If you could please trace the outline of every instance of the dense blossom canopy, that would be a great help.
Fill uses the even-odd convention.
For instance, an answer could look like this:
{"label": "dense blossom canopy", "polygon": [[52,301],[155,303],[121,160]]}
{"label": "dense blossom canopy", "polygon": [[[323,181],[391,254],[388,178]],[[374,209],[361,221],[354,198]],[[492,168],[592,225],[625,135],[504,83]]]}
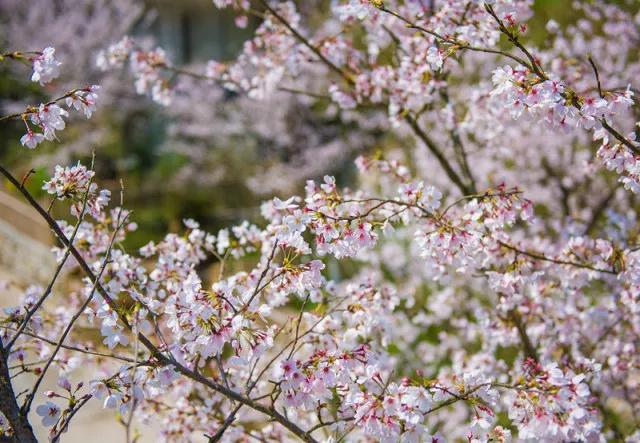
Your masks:
{"label": "dense blossom canopy", "polygon": [[[261,22],[236,59],[228,63],[211,60],[200,72],[176,66],[162,48],[150,49],[130,36],[108,44],[96,57],[100,70],[130,69],[136,91],[174,112],[212,90],[225,89],[258,101],[271,101],[285,93],[325,106],[339,118],[393,134],[397,143],[412,147],[403,158],[394,151],[357,157],[358,185],[344,189],[331,175],[305,182],[304,195],[267,200],[261,207],[262,219],[207,233],[196,220],[184,220],[184,229],[134,251],[121,246],[128,233],[136,229],[135,217],[99,183],[100,171],[88,165],[57,166],[43,188],[56,205],[69,205],[69,219],[56,221],[5,168],[0,169],[49,223],[60,243],[54,250],[58,267],[48,287],[29,286],[19,302],[3,309],[0,401],[4,431],[22,441],[36,441],[29,421],[40,420],[54,442],[59,440],[88,401],[116,410],[129,435],[138,421],[157,424],[161,441],[282,441],[487,442],[526,441],[563,442],[640,441],[640,261],[636,195],[640,190],[640,121],[635,82],[640,78],[640,13],[601,0],[571,3],[580,18],[567,28],[549,20],[541,46],[529,42],[527,24],[533,13],[531,0],[334,1],[323,22],[309,24],[293,2],[213,0],[215,7],[234,9],[238,26],[246,26],[248,14],[259,15]],[[3,118],[23,120],[27,130],[20,143],[32,149],[64,130],[73,112],[90,119],[100,101],[100,86],[87,86]],[[39,52],[9,52],[3,58],[30,61],[32,81],[45,86],[62,72],[55,49],[48,47]],[[69,295],[53,287],[59,273],[78,271],[83,280]],[[29,391],[15,396],[9,376],[33,379]],[[58,388],[43,393],[39,389],[46,372],[58,371]],[[202,265],[213,258],[219,262],[218,276],[204,275]],[[91,378],[79,378],[80,367],[92,370]]]}

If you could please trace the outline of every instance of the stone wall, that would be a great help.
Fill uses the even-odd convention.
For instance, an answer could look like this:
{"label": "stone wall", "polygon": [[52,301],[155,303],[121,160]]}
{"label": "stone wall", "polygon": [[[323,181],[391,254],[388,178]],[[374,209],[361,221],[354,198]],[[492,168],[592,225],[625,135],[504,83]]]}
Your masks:
{"label": "stone wall", "polygon": [[53,238],[50,230],[46,223],[41,219],[35,210],[12,195],[0,190],[0,270],[2,275],[10,277],[12,283],[23,287],[32,284],[45,284],[51,276],[55,268],[55,261],[50,249],[53,244]]}

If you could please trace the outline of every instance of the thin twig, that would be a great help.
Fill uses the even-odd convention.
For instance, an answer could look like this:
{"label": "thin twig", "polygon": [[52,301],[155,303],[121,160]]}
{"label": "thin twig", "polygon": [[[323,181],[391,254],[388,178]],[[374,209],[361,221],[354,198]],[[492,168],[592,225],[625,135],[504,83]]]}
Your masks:
{"label": "thin twig", "polygon": [[[24,118],[30,114],[37,112],[38,108],[37,106],[29,106],[26,110],[19,113],[16,113],[3,116],[0,117],[0,121],[8,120],[18,118]],[[82,88],[78,88],[70,91],[65,94],[46,103],[44,103],[44,107],[52,105],[67,98],[72,96],[79,92],[86,90]]]}
{"label": "thin twig", "polygon": [[116,228],[115,228],[110,240],[101,269],[95,279],[91,290],[85,301],[71,319],[59,339],[55,348],[41,372],[30,393],[27,397],[21,409],[22,413],[26,416],[29,412],[35,395],[47,372],[47,371],[54,360],[57,354],[78,318],[83,314],[86,308],[93,299],[98,283],[110,260],[111,251],[116,237],[119,231],[128,218],[126,214],[121,221],[122,209],[120,209]]}
{"label": "thin twig", "polygon": [[[37,300],[32,309],[28,310],[19,328],[12,338],[6,346],[7,351],[10,351],[13,345],[27,326],[31,318],[49,296],[55,283],[65,264],[70,254],[70,249],[67,247],[62,258],[59,263],[43,295]],[[86,211],[88,199],[90,192],[93,177],[90,177],[88,181],[82,202],[82,207],[78,216],[78,220],[70,237],[70,244],[73,244],[82,222]],[[95,154],[92,159],[91,169],[93,169],[95,158]],[[22,183],[24,184],[24,179]]]}
{"label": "thin twig", "polygon": [[501,241],[497,241],[500,245],[519,254],[538,260],[545,261],[557,264],[571,266],[595,271],[609,274],[613,275],[617,275],[618,273],[612,270],[598,268],[589,264],[553,258],[536,252],[531,252],[523,250],[511,245]]}
{"label": "thin twig", "polygon": [[[123,356],[115,354],[111,354],[103,353],[82,348],[63,344],[61,348],[73,351],[83,353],[89,355],[106,358],[110,358],[126,362],[136,362],[133,358]],[[25,335],[44,342],[54,346],[58,344],[58,342],[36,334],[35,334],[27,330],[22,332]],[[5,326],[0,325],[0,329],[1,328],[7,329],[12,331],[16,331],[16,329]]]}
{"label": "thin twig", "polygon": [[587,58],[594,72],[597,84],[597,89],[601,98],[604,98],[604,94],[601,85],[598,69],[590,54],[589,54]]}

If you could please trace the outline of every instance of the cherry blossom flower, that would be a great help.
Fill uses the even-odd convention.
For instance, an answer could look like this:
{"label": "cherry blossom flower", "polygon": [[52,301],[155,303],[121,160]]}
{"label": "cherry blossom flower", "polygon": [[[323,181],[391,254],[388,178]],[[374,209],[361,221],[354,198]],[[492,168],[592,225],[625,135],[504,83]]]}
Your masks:
{"label": "cherry blossom flower", "polygon": [[61,413],[60,407],[51,402],[47,402],[44,404],[39,405],[36,409],[37,414],[42,417],[41,421],[43,426],[48,427],[52,426],[57,423]]}
{"label": "cherry blossom flower", "polygon": [[43,86],[59,76],[60,72],[60,67],[62,63],[55,59],[55,48],[51,47],[47,47],[42,52],[42,53],[32,59],[33,65],[33,72],[31,78],[32,82],[38,82]]}
{"label": "cherry blossom flower", "polygon": [[42,142],[45,138],[43,134],[34,132],[30,128],[26,134],[22,136],[20,140],[21,144],[31,149],[35,149],[36,146]]}

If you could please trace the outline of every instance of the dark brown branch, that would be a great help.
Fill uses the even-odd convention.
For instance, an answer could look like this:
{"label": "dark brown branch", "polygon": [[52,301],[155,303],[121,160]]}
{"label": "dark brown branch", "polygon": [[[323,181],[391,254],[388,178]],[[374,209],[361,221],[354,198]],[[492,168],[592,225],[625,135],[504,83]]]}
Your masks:
{"label": "dark brown branch", "polygon": [[594,72],[597,84],[597,89],[599,94],[601,98],[604,98],[604,94],[601,85],[598,68],[597,67],[591,56],[592,55],[588,55],[588,60]]}
{"label": "dark brown branch", "polygon": [[312,44],[303,36],[283,17],[273,8],[269,4],[266,0],[259,0],[262,6],[267,10],[283,25],[292,33],[294,37],[314,53],[325,65],[338,74],[348,83],[354,83],[351,77],[322,54],[320,50]]}
{"label": "dark brown branch", "polygon": [[595,271],[609,274],[614,275],[618,274],[616,271],[598,268],[589,264],[553,258],[544,255],[536,252],[531,252],[523,250],[509,244],[505,243],[501,241],[497,241],[500,245],[508,249],[517,253],[537,260],[550,262],[555,264],[571,266]]}
{"label": "dark brown branch", "polygon": [[60,440],[62,434],[66,431],[71,420],[77,413],[93,396],[89,394],[83,397],[68,414],[64,419],[63,423],[61,423],[60,427],[56,433],[51,440],[51,443],[58,443]]}
{"label": "dark brown branch", "polygon": [[[501,31],[513,45],[520,49],[530,62],[530,66],[535,74],[540,78],[546,81],[548,78],[540,66],[537,60],[519,40],[518,36],[511,32],[497,15],[491,5],[485,3],[485,9],[496,21]],[[529,66],[526,63],[525,66]]]}
{"label": "dark brown branch", "polygon": [[632,151],[635,155],[640,155],[640,149],[634,145],[625,137],[621,134],[615,129],[603,118],[600,121],[603,127],[620,142]]}
{"label": "dark brown branch", "polygon": [[[135,362],[135,359],[125,356],[113,354],[104,353],[91,350],[87,348],[81,348],[76,346],[64,345],[63,343],[62,348],[68,350],[82,353],[98,357],[107,358],[111,358],[113,359],[131,363]],[[27,330],[23,332],[23,334],[30,337],[44,342],[54,346],[57,345],[57,342],[33,333]],[[2,328],[12,331],[16,332],[16,329],[5,326],[0,326]]]}
{"label": "dark brown branch", "polygon": [[236,406],[229,416],[227,417],[221,426],[216,432],[213,436],[209,437],[209,443],[216,443],[220,441],[226,431],[233,422],[235,420],[236,416],[239,411],[244,405],[240,404]]}
{"label": "dark brown branch", "polygon": [[539,357],[536,348],[533,344],[530,338],[526,329],[526,325],[523,323],[521,315],[516,311],[514,310],[509,313],[509,318],[514,324],[518,332],[525,356],[539,362]]}
{"label": "dark brown branch", "polygon": [[[455,154],[456,154],[459,166],[466,178],[470,188],[475,192],[477,188],[473,174],[469,165],[467,153],[460,135],[457,123],[449,132],[450,138],[451,138]],[[442,89],[441,95],[446,104],[452,104],[448,93],[446,89]]]}
{"label": "dark brown branch", "polygon": [[71,319],[58,340],[57,344],[47,362],[38,377],[30,393],[27,397],[22,408],[23,413],[26,417],[30,410],[31,405],[39,387],[43,380],[49,368],[70,332],[75,323],[84,312],[87,307],[93,299],[97,286],[109,262],[112,248],[117,235],[127,218],[126,214],[121,221],[122,212],[121,208],[118,216],[117,225],[111,237],[102,265],[98,274],[95,278],[93,286],[87,298]]}
{"label": "dark brown branch", "polygon": [[[32,309],[28,310],[23,321],[15,334],[6,346],[7,351],[10,351],[13,345],[27,326],[31,318],[49,296],[55,283],[61,272],[70,254],[69,248],[66,248],[64,254],[57,267],[45,291],[32,307]],[[93,177],[91,177],[87,184],[82,203],[82,208],[78,216],[78,220],[75,226],[69,241],[73,244],[85,214],[89,195]],[[23,187],[26,176],[21,183],[22,187]],[[92,170],[94,161],[92,159]]]}
{"label": "dark brown branch", "polygon": [[422,129],[414,118],[409,115],[406,115],[405,119],[416,135],[426,145],[430,152],[434,155],[448,177],[458,188],[462,194],[470,194],[474,193],[474,189],[469,185],[465,184],[456,171],[452,167],[444,155],[430,137]]}
{"label": "dark brown branch", "polygon": [[489,53],[506,57],[515,61],[524,66],[529,67],[529,63],[523,59],[507,52],[488,48],[477,47],[470,45],[465,42],[448,38],[434,31],[425,28],[416,24],[394,11],[390,10],[385,7],[381,7],[380,10],[389,14],[397,18],[406,24],[408,29],[413,29],[432,36],[443,42],[454,46],[462,50],[467,50],[477,52]]}
{"label": "dark brown branch", "polygon": [[613,199],[617,190],[617,187],[613,187],[610,191],[599,203],[594,209],[589,222],[585,230],[586,234],[592,234],[596,228],[597,225],[600,218]]}

